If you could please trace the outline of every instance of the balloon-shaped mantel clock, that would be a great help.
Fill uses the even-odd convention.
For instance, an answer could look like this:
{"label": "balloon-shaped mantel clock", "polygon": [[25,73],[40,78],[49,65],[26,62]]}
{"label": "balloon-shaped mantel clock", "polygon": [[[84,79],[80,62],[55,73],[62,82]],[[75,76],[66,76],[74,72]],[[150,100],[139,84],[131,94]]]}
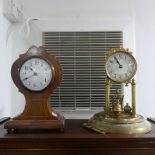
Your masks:
{"label": "balloon-shaped mantel clock", "polygon": [[64,117],[59,114],[54,112],[48,100],[53,91],[58,87],[62,79],[63,74],[62,69],[59,63],[55,58],[55,57],[48,53],[45,48],[41,46],[38,48],[35,46],[33,46],[29,48],[27,52],[23,54],[13,63],[11,71],[11,74],[13,81],[19,90],[25,97],[26,102],[24,110],[20,115],[12,119],[5,124],[4,128],[5,128],[10,132],[11,132],[18,129],[40,129],[38,130],[47,129],[58,129],[63,130],[64,128]]}

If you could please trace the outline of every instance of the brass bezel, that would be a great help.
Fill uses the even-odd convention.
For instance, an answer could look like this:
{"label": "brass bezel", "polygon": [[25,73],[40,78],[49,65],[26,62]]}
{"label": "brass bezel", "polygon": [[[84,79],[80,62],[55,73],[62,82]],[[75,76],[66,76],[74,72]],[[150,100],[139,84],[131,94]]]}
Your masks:
{"label": "brass bezel", "polygon": [[[107,58],[106,59],[105,67],[106,73],[109,79],[113,81],[113,82],[122,83],[129,83],[134,76],[137,70],[137,64],[136,60],[129,50],[128,49],[120,48],[113,48],[113,50],[112,48],[108,54]],[[114,54],[116,54],[117,53],[124,53],[128,55],[133,61],[135,65],[135,69],[133,73],[128,79],[124,80],[117,80],[112,77],[108,72],[107,65],[107,63],[110,57]]]}

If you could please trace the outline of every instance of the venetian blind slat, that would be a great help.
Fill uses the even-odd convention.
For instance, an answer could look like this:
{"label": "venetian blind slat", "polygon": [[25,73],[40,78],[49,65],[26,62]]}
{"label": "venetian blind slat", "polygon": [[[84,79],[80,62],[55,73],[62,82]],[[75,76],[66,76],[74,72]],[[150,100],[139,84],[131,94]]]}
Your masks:
{"label": "venetian blind slat", "polygon": [[[122,46],[123,40],[123,35],[121,31],[109,31],[105,32],[43,32],[43,44],[51,54],[55,56],[60,62],[63,68],[64,76],[60,86],[51,97],[50,100],[52,102],[52,106],[62,108],[67,107],[65,108],[70,108],[74,109],[79,108],[89,108],[89,109],[93,108],[104,107],[105,101],[105,82],[106,78],[105,71],[105,61],[106,55],[110,48],[117,48]],[[111,94],[114,94],[117,89],[121,90],[123,93],[123,87],[119,84],[113,84],[111,87]]]}

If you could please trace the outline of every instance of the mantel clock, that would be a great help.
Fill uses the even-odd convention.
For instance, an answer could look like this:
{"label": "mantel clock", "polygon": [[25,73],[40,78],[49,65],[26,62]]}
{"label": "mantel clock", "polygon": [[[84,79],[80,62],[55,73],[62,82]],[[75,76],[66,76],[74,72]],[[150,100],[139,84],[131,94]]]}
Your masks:
{"label": "mantel clock", "polygon": [[[137,64],[136,60],[132,54],[128,49],[120,48],[114,48],[116,49],[111,49],[107,56],[105,66],[106,76],[107,74],[106,83],[106,94],[104,110],[103,112],[100,112],[94,115],[88,122],[83,125],[88,128],[89,128],[101,133],[113,133],[134,134],[146,133],[150,131],[151,131],[151,124],[146,120],[145,120],[143,116],[137,114],[136,111],[136,83],[134,77],[136,73],[137,69]],[[122,86],[131,86],[131,102],[129,103],[124,104],[124,103],[123,99],[126,94],[122,95],[119,90],[116,90],[115,96],[111,94],[110,87],[111,83],[122,84]]]}
{"label": "mantel clock", "polygon": [[53,92],[59,85],[62,79],[63,73],[60,64],[56,58],[48,53],[45,48],[41,46],[38,48],[35,46],[31,46],[25,54],[20,55],[20,57],[14,62],[12,66],[11,73],[12,79],[15,84],[19,90],[25,97],[26,102],[25,105],[24,111],[18,116],[12,119],[6,123],[4,127],[10,132],[10,131],[20,129],[40,129],[38,130],[47,129],[64,129],[64,117],[57,113],[53,111],[53,110],[49,102],[49,97]]}

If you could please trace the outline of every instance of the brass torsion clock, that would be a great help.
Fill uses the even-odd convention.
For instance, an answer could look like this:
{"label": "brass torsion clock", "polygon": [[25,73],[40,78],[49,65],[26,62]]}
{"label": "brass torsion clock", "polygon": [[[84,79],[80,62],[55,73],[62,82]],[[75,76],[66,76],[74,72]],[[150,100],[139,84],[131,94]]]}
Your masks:
{"label": "brass torsion clock", "polygon": [[11,71],[12,78],[15,84],[19,90],[25,97],[26,102],[25,105],[24,111],[18,116],[9,121],[5,124],[5,128],[8,129],[9,132],[15,129],[64,129],[64,117],[57,113],[53,111],[53,110],[48,100],[51,94],[59,85],[62,79],[63,74],[62,71],[60,64],[56,58],[48,53],[45,48],[41,46],[41,47],[37,48],[36,46],[32,46],[25,54],[20,55],[20,57],[13,63]]}
{"label": "brass torsion clock", "polygon": [[[145,120],[143,116],[137,114],[136,111],[136,83],[134,77],[135,74],[137,70],[137,63],[135,59],[131,53],[128,49],[120,48],[115,48],[110,51],[106,59],[105,68],[107,76],[106,81],[106,95],[104,111],[96,114],[86,123],[85,122],[85,127],[89,128],[101,133],[113,133],[134,134],[148,133],[151,129],[151,124],[146,120]],[[124,96],[117,89],[115,95],[111,95],[110,87],[111,83],[116,83],[124,85],[122,86],[127,86],[131,85],[131,102],[129,103],[124,104],[124,99],[123,101]]]}
{"label": "brass torsion clock", "polygon": [[[110,103],[110,85],[111,81],[113,82],[122,84],[125,83],[126,85],[131,84],[132,88],[132,116],[134,117],[136,114],[136,84],[134,78],[133,78],[137,70],[137,63],[135,59],[129,51],[122,48],[118,48],[120,49],[112,49],[107,57],[105,67],[107,76],[106,85],[106,96],[105,115],[108,116],[109,116],[110,108],[109,109]],[[120,103],[116,103],[113,108],[115,108],[114,111],[118,110],[119,112],[119,108],[117,108],[117,106],[119,107]],[[122,105],[121,108],[123,108]],[[118,95],[117,93],[116,95]],[[118,98],[117,96],[116,98]],[[127,106],[129,106],[128,104]]]}

